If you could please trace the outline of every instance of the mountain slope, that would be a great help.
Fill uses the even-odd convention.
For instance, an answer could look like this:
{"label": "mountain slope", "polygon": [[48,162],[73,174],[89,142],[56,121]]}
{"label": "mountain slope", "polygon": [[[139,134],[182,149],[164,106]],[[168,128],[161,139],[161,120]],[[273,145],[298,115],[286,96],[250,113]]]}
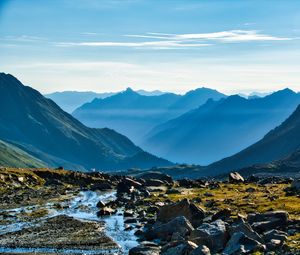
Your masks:
{"label": "mountain slope", "polygon": [[44,167],[47,165],[41,161],[18,148],[8,143],[1,140],[0,141],[0,166],[3,167],[14,167],[27,168],[25,167],[33,168],[39,168]]}
{"label": "mountain slope", "polygon": [[300,143],[300,107],[299,105],[292,115],[279,126],[271,131],[262,139],[256,143],[242,151],[230,157],[224,159],[208,166],[202,174],[216,174],[242,168],[256,164],[268,163],[275,160],[284,160],[279,162],[284,162],[294,166],[299,166],[300,159],[299,155]]}
{"label": "mountain slope", "polygon": [[234,154],[256,142],[264,136],[269,131],[278,125],[288,117],[295,109],[300,102],[300,95],[288,89],[273,93],[263,98],[246,99],[236,95],[217,101],[210,100],[205,104],[198,108],[156,127],[147,135],[145,140],[142,144],[143,148],[151,152],[176,162],[194,163],[204,165],[211,163]]}
{"label": "mountain slope", "polygon": [[218,99],[226,96],[213,90],[203,88],[189,92],[183,96],[170,93],[166,93],[158,96],[143,96],[129,88],[125,91],[104,99],[96,99],[89,103],[85,104],[73,112],[74,116],[87,125],[93,127],[107,127],[112,128],[121,133],[127,136],[134,141],[139,143],[145,134],[151,130],[155,126],[170,119],[178,116],[187,111],[199,106],[205,102],[210,98]]}
{"label": "mountain slope", "polygon": [[[87,169],[94,168],[107,170],[118,169],[122,169],[123,165],[130,166],[135,166],[134,162],[129,161],[133,156],[145,153],[140,148],[136,146],[127,138],[110,129],[92,129],[85,126],[70,115],[61,110],[54,102],[44,97],[37,91],[29,87],[23,85],[14,77],[8,74],[0,73],[0,138],[9,141],[43,161],[51,165],[61,165],[78,169]],[[147,158],[148,162],[143,162],[143,166],[149,166],[170,164],[169,162],[152,156],[152,158]]]}

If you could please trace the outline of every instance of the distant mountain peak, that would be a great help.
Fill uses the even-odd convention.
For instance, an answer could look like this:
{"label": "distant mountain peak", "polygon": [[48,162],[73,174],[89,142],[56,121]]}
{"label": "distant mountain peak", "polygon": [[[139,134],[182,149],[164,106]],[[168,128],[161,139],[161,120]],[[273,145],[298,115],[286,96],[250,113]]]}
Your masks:
{"label": "distant mountain peak", "polygon": [[218,93],[222,94],[221,93],[214,89],[209,88],[205,87],[200,87],[189,91],[186,93],[184,94],[186,95],[190,95],[199,93],[208,92],[214,93]]}
{"label": "distant mountain peak", "polygon": [[289,88],[284,88],[286,89],[279,90],[271,94],[270,96],[275,95],[282,95],[280,96],[284,95],[288,95],[297,94],[296,92]]}
{"label": "distant mountain peak", "polygon": [[141,95],[139,94],[132,89],[133,88],[127,87],[126,90],[125,90],[119,94],[126,95]]}

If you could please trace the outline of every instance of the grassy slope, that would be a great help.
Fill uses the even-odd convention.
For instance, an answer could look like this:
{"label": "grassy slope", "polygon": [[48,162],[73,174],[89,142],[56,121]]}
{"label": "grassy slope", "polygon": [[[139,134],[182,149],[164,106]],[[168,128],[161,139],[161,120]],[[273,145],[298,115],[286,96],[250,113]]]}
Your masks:
{"label": "grassy slope", "polygon": [[0,141],[0,166],[13,167],[45,167],[46,165],[41,161],[30,155],[24,151],[12,145],[1,140]]}

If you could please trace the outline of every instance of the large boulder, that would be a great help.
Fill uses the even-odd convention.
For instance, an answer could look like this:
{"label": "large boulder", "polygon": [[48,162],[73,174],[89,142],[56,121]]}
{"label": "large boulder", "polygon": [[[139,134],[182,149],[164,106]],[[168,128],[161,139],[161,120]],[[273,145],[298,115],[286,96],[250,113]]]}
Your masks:
{"label": "large boulder", "polygon": [[228,239],[228,234],[226,230],[226,223],[221,220],[217,220],[211,223],[204,223],[196,229],[192,231],[190,236],[189,239],[190,240],[194,242],[198,245],[206,245],[211,251],[216,252],[221,251],[224,247]]}
{"label": "large boulder", "polygon": [[231,172],[229,175],[229,182],[234,183],[240,183],[244,182],[244,178],[237,172]]}
{"label": "large boulder", "polygon": [[150,242],[142,242],[141,244],[136,247],[130,249],[129,251],[129,255],[159,255],[160,253],[160,248],[157,244]]}
{"label": "large boulder", "polygon": [[104,207],[98,211],[97,214],[98,217],[105,216],[109,216],[117,212],[113,209],[109,207]]}
{"label": "large boulder", "polygon": [[136,189],[141,189],[143,185],[139,182],[134,180],[127,177],[126,177],[119,182],[117,186],[117,195],[123,195],[121,194],[126,193],[128,194],[133,192],[135,188]]}
{"label": "large boulder", "polygon": [[251,225],[253,229],[260,232],[264,232],[272,229],[285,227],[287,225],[289,214],[285,211],[272,211],[270,212],[254,214],[249,214],[248,217],[248,221]]}
{"label": "large boulder", "polygon": [[285,232],[273,229],[263,234],[263,238],[265,242],[268,249],[272,250],[276,250],[277,248],[282,246],[288,238],[286,233]]}
{"label": "large boulder", "polygon": [[144,185],[149,187],[150,186],[154,187],[158,187],[166,185],[166,183],[160,180],[156,179],[148,179],[144,181],[146,182],[145,183]]}
{"label": "large boulder", "polygon": [[265,246],[260,243],[259,242],[248,237],[243,233],[241,232],[237,232],[232,235],[225,248],[222,253],[222,254],[227,255],[233,255],[248,254],[252,253],[256,251],[263,251],[265,250]]}
{"label": "large boulder", "polygon": [[205,211],[189,201],[188,199],[184,199],[178,202],[167,205],[166,205],[161,208],[160,209],[157,215],[157,221],[164,222],[168,222],[174,218],[178,217],[179,216],[183,216],[191,222],[194,227],[198,227],[202,222],[205,216]]}
{"label": "large boulder", "polygon": [[190,241],[184,241],[182,242],[176,242],[167,244],[166,246],[162,248],[162,252],[161,255],[188,255],[198,247],[196,244]]}
{"label": "large boulder", "polygon": [[231,225],[230,226],[228,232],[229,230],[229,235],[232,236],[235,234],[233,233],[240,232],[244,234],[244,235],[250,238],[262,243],[263,241],[262,237],[256,232],[255,232],[249,224],[244,221],[244,219],[239,219],[239,220],[235,222]]}
{"label": "large boulder", "polygon": [[184,238],[190,233],[194,230],[194,229],[190,222],[183,216],[178,216],[172,220],[167,223],[162,224],[158,222],[155,223],[151,230],[149,230],[148,234],[147,234],[150,239],[154,239],[158,238],[162,240],[170,241],[175,232],[177,235]]}
{"label": "large boulder", "polygon": [[152,179],[156,179],[164,182],[169,184],[173,184],[174,181],[173,181],[172,177],[166,174],[160,173],[161,172],[156,172],[150,171],[152,172],[146,172],[141,174],[135,177],[140,178],[146,180]]}

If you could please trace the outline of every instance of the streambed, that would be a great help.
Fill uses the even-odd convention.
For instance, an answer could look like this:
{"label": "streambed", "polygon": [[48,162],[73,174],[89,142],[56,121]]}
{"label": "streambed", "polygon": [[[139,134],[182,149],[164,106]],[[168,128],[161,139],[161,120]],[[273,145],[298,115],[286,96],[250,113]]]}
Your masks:
{"label": "streambed", "polygon": [[[42,205],[29,206],[6,210],[0,210],[1,215],[8,215],[10,219],[7,224],[0,225],[0,236],[10,235],[13,236],[15,231],[24,230],[42,225],[44,221],[50,220],[57,216],[67,216],[83,222],[91,222],[104,224],[103,230],[104,234],[113,240],[118,246],[114,248],[88,249],[79,249],[70,247],[66,248],[54,249],[50,247],[13,247],[0,247],[0,253],[50,253],[73,254],[128,254],[129,249],[137,245],[137,240],[133,230],[129,231],[124,231],[124,217],[121,208],[115,215],[98,218],[97,213],[98,209],[96,205],[99,201],[108,202],[114,200],[116,197],[116,191],[106,192],[81,191],[71,200],[60,203],[59,209],[54,202],[49,203]],[[29,214],[33,211],[39,211],[47,210],[45,215],[29,221],[23,219],[25,217],[19,217],[20,214]]]}

